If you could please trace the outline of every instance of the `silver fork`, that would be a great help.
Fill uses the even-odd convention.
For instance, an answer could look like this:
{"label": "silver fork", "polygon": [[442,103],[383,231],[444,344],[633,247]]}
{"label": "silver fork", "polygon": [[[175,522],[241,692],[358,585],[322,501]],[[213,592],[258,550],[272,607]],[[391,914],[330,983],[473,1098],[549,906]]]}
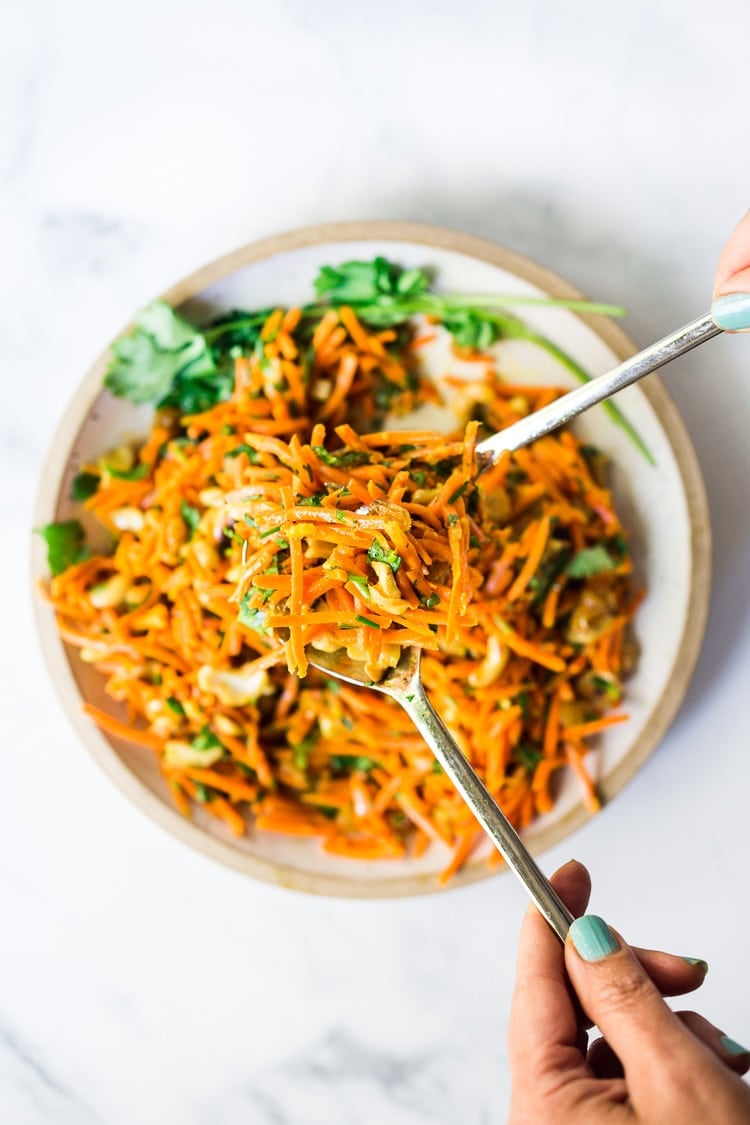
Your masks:
{"label": "silver fork", "polygon": [[[377,684],[366,674],[364,664],[352,661],[342,650],[328,655],[308,647],[306,653],[309,663],[327,674],[359,686],[365,686],[391,697],[403,707],[461,796],[516,876],[526,888],[533,902],[563,942],[574,919],[480,778],[466,759],[426,696],[421,676],[421,651],[415,648],[405,649],[396,668],[389,670]],[[710,315],[706,314],[630,358],[611,371],[586,383],[504,430],[482,441],[477,447],[481,472],[492,464],[502,451],[518,449],[567,423],[579,414],[721,332]]]}
{"label": "silver fork", "polygon": [[563,942],[574,918],[559,897],[504,814],[464,755],[427,698],[421,676],[421,650],[414,648],[405,648],[397,667],[389,670],[379,682],[373,682],[366,673],[364,664],[352,660],[342,651],[329,654],[307,647],[306,652],[310,665],[329,675],[358,686],[367,686],[392,698],[402,706],[481,826],[489,836],[511,869],[527,889],[534,903]]}

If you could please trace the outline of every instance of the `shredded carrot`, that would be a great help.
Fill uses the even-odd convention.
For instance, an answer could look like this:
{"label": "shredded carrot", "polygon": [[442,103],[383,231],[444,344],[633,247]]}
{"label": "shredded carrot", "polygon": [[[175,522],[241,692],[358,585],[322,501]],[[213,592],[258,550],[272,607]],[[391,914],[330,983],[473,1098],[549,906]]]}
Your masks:
{"label": "shredded carrot", "polygon": [[[396,416],[437,398],[419,371],[418,353],[443,331],[373,329],[351,309],[329,309],[301,334],[302,310],[278,308],[267,317],[258,346],[237,358],[232,397],[184,419],[162,411],[133,462],[146,470],[130,481],[91,466],[101,479],[85,508],[118,538],[114,551],[71,566],[43,591],[57,615],[61,636],[105,677],[105,689],[126,719],[87,703],[83,710],[108,734],[154,751],[176,806],[186,816],[197,802],[233,836],[254,830],[320,838],[326,852],[353,859],[396,860],[438,844],[451,850],[439,882],[447,882],[468,861],[478,839],[475,822],[396,703],[381,695],[327,679],[307,664],[315,650],[348,652],[376,681],[407,646],[420,646],[426,691],[495,798],[519,830],[555,805],[551,780],[558,769],[570,768],[580,782],[588,809],[599,805],[584,759],[584,741],[627,717],[609,712],[611,693],[596,690],[597,676],[618,689],[629,627],[638,604],[629,585],[630,565],[611,493],[594,479],[585,448],[567,431],[501,458],[480,476],[475,451],[480,425],[474,420],[454,435],[399,428],[377,414],[384,395]],[[473,379],[447,377],[457,388],[476,390],[487,428],[498,430],[555,397],[559,389],[505,384],[488,356],[463,351],[460,358],[475,360]],[[620,560],[615,568],[583,579],[566,562],[599,543]]]}

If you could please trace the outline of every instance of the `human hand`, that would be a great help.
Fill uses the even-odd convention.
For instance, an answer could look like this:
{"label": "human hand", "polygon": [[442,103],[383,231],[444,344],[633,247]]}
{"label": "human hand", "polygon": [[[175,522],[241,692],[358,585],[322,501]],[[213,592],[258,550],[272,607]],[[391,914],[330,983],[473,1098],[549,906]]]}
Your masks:
{"label": "human hand", "polygon": [[750,330],[750,212],[748,212],[731,235],[720,257],[715,278],[712,309],[712,315],[716,324],[727,331]]}
{"label": "human hand", "polygon": [[[673,1013],[661,997],[692,992],[702,984],[707,968],[706,963],[649,950],[631,948],[602,921],[591,915],[574,922],[565,948],[533,906],[525,918],[520,940],[516,984],[510,1022],[509,1051],[513,1085],[509,1125],[606,1125],[623,1121],[635,1125],[739,1125],[750,1120],[750,1089],[737,1077],[750,1067],[750,1054],[695,1012]],[[586,907],[591,889],[587,870],[573,861],[559,870],[551,882],[578,920]],[[582,1012],[598,1025],[605,1037],[587,1047],[587,1022]]]}

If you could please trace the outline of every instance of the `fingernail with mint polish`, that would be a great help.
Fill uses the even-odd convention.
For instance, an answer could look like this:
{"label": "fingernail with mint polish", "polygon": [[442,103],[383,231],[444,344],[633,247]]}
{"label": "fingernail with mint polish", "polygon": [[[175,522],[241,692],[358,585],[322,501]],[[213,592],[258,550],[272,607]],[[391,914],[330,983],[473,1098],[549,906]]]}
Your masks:
{"label": "fingernail with mint polish", "polygon": [[737,1057],[750,1054],[748,1049],[726,1035],[720,1036],[720,1044],[723,1050],[733,1057]]}
{"label": "fingernail with mint polish", "polygon": [[576,950],[583,960],[590,962],[596,962],[615,952],[619,949],[619,945],[614,935],[604,920],[594,915],[584,915],[573,922],[570,927],[569,936]]}
{"label": "fingernail with mint polish", "polygon": [[750,329],[750,293],[733,293],[719,297],[713,301],[711,312],[712,318],[717,326],[727,331],[740,331]]}
{"label": "fingernail with mint polish", "polygon": [[708,971],[709,967],[707,962],[702,959],[698,959],[687,957],[682,957],[682,960],[691,967],[699,967],[705,976]]}

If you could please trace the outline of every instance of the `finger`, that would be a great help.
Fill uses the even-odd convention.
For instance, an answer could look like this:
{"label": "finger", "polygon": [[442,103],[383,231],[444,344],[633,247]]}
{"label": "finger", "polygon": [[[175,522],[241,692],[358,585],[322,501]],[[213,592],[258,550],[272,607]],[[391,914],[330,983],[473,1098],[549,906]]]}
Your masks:
{"label": "finger", "polygon": [[[701,1015],[692,1011],[680,1011],[675,1013],[682,1024],[699,1040],[704,1044],[730,1069],[739,1075],[744,1075],[750,1068],[750,1051],[730,1038]],[[624,1074],[622,1065],[618,1057],[604,1038],[599,1038],[592,1043],[587,1054],[587,1064],[594,1075],[600,1079],[622,1078]]]}
{"label": "finger", "polygon": [[720,257],[715,278],[713,300],[711,312],[715,323],[727,331],[750,331],[750,211],[738,225],[728,241]]}
{"label": "finger", "polygon": [[750,292],[750,287],[743,289],[735,287],[736,278],[746,275],[750,280],[750,211],[748,211],[732,233],[720,256],[716,272],[713,293],[714,297],[733,292]]}
{"label": "finger", "polygon": [[687,1052],[692,1044],[686,1030],[661,997],[657,988],[631,949],[599,917],[588,915],[573,922],[565,949],[566,965],[570,979],[586,1013],[599,1027],[612,1048],[621,1060],[627,1073],[631,1063],[636,1071],[645,1058],[657,1060]]}
{"label": "finger", "polygon": [[[637,947],[631,947],[634,953],[662,996],[673,996],[684,995],[694,991],[702,985],[708,971],[708,964],[701,959],[686,958],[654,950]],[[583,1026],[591,1028],[592,1024],[584,1015]]]}
{"label": "finger", "polygon": [[722,1031],[701,1015],[693,1011],[681,1011],[676,1014],[685,1027],[689,1029],[692,1034],[713,1051],[727,1066],[737,1074],[744,1075],[750,1068],[750,1051],[727,1036]]}
{"label": "finger", "polygon": [[693,992],[703,984],[708,970],[708,964],[703,960],[683,957],[659,951],[632,946],[634,953],[662,996],[675,996]]}
{"label": "finger", "polygon": [[594,1075],[600,1079],[624,1078],[624,1073],[622,1065],[618,1057],[604,1038],[599,1038],[592,1043],[587,1054],[587,1065]]}
{"label": "finger", "polygon": [[[578,1045],[579,1027],[566,976],[563,948],[557,937],[535,907],[531,907],[525,916],[520,937],[515,987],[509,1025],[509,1053],[511,1069],[517,1078],[523,1073],[533,1080],[544,1070],[559,1062],[560,1052],[569,1051],[571,1060],[575,1058],[581,1064],[582,1058]],[[580,864],[572,861],[560,869],[551,879],[554,889],[576,917],[585,910],[590,892],[590,880],[587,870]]]}

